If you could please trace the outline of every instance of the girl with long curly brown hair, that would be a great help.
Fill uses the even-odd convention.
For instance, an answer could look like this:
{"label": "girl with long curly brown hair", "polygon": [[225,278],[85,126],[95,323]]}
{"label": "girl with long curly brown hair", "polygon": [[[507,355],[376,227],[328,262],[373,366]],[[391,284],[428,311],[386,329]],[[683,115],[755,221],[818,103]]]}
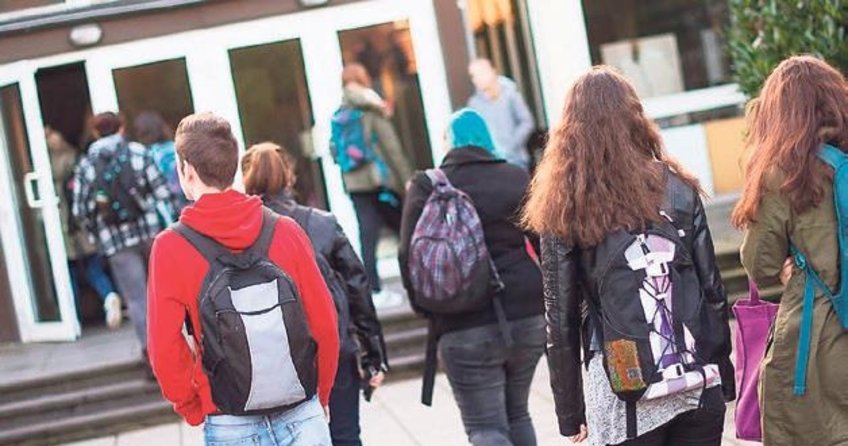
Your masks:
{"label": "girl with long curly brown hair", "polygon": [[[715,263],[713,246],[700,196],[699,182],[666,154],[656,125],[647,117],[631,83],[609,67],[596,67],[576,80],[568,93],[560,122],[552,129],[543,159],[532,183],[522,219],[527,227],[542,236],[542,260],[548,328],[548,350],[552,384],[561,433],[577,443],[588,438],[591,445],[720,445],[723,426],[724,400],[734,398],[733,369],[729,359],[730,345],[726,298]],[[625,403],[611,391],[611,377],[604,368],[611,351],[603,339],[609,314],[638,313],[633,319],[643,324],[649,312],[631,304],[615,305],[613,294],[647,305],[641,295],[615,281],[605,282],[611,263],[617,261],[623,240],[636,240],[661,226],[668,228],[690,262],[688,282],[701,284],[692,294],[716,323],[715,349],[703,359],[717,372],[710,380],[704,377],[702,385],[662,397]],[[637,249],[626,253],[637,256],[648,254]],[[634,268],[640,284],[646,275]],[[585,380],[581,360],[581,346],[586,367]]]}
{"label": "girl with long curly brown hair", "polygon": [[809,263],[832,290],[839,284],[839,248],[833,196],[833,170],[817,157],[824,143],[848,151],[848,84],[842,74],[822,60],[809,56],[788,58],[776,68],[766,81],[759,97],[750,103],[748,111],[749,130],[747,144],[750,157],[746,167],[746,182],[743,195],[733,214],[733,224],[747,230],[742,249],[742,261],[749,275],[762,288],[785,286],[769,349],[763,362],[761,377],[761,409],[764,445],[843,444],[848,440],[848,371],[848,332],[842,329],[832,306],[820,292],[814,302],[805,395],[793,395],[806,274],[790,261],[790,242],[806,255]]}

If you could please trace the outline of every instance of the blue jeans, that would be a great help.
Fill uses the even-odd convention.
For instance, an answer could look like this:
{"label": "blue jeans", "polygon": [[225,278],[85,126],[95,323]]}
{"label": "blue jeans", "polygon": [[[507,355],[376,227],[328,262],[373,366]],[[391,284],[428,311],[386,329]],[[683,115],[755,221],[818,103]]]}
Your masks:
{"label": "blue jeans", "polygon": [[74,295],[79,299],[79,289],[80,277],[84,278],[86,283],[95,290],[101,301],[105,300],[107,296],[115,291],[112,281],[105,271],[103,257],[98,254],[94,254],[75,260],[69,261],[69,266],[71,274],[71,279]]}
{"label": "blue jeans", "polygon": [[546,339],[545,320],[542,315],[509,322],[513,341],[512,346],[507,346],[498,324],[493,324],[444,334],[439,341],[439,353],[461,414],[463,423],[470,443],[475,446],[536,446],[536,438],[528,406],[530,388],[536,367],[544,351]]}
{"label": "blue jeans", "polygon": [[246,416],[216,415],[209,415],[204,426],[205,445],[211,446],[332,446],[329,428],[317,396],[311,400],[303,403],[293,409],[275,414]]}

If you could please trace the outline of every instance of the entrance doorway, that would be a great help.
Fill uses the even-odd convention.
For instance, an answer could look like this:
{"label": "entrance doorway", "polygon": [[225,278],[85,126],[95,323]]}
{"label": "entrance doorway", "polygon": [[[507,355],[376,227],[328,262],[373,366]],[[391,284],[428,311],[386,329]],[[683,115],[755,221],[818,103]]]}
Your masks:
{"label": "entrance doorway", "polygon": [[[33,101],[23,100],[34,168],[41,176],[20,177],[18,170],[26,175],[26,165],[12,165],[12,158],[0,158],[0,171],[11,171],[25,199],[27,183],[34,201],[44,213],[46,249],[50,255],[53,280],[31,280],[39,271],[14,262],[18,252],[39,245],[22,239],[23,224],[0,228],[9,277],[27,277],[34,286],[55,286],[60,309],[71,293],[62,233],[39,104],[44,105],[43,121],[60,129],[72,144],[85,145],[86,129],[75,117],[119,110],[129,124],[141,111],[158,111],[173,128],[183,116],[195,112],[211,112],[228,119],[241,148],[267,139],[286,147],[298,161],[298,197],[302,202],[331,210],[357,250],[359,246],[358,225],[339,170],[329,153],[330,121],[342,98],[340,75],[345,61],[355,60],[357,42],[372,41],[385,53],[381,78],[383,93],[395,104],[394,124],[416,168],[426,168],[441,160],[442,153],[437,146],[451,110],[440,46],[430,44],[439,38],[432,3],[409,0],[373,0],[300,11],[295,13],[87,49],[25,62],[25,69],[12,75],[7,66],[0,67],[0,88],[20,82],[24,99],[32,94]],[[13,291],[19,321],[30,318],[22,308],[46,304],[44,294],[21,290]],[[62,77],[67,91],[74,90],[74,98],[58,98]],[[0,203],[0,220],[6,217],[9,203]],[[385,274],[396,275],[396,261],[392,258],[385,263],[393,268]],[[32,324],[21,324],[20,333],[30,332]],[[12,176],[0,176],[0,183],[11,182]],[[24,340],[43,340],[45,336],[29,336]],[[60,321],[66,323],[66,313],[61,313]]]}
{"label": "entrance doorway", "polygon": [[358,63],[364,66],[372,79],[374,90],[389,104],[393,111],[392,121],[400,139],[402,146],[417,169],[426,169],[433,166],[433,155],[428,137],[427,127],[418,74],[418,66],[413,47],[408,19],[338,32],[344,64]]}
{"label": "entrance doorway", "polygon": [[102,301],[82,278],[86,275],[81,264],[83,258],[94,253],[94,246],[84,242],[85,234],[81,233],[80,226],[71,215],[73,170],[94,138],[89,127],[91,116],[91,105],[84,63],[79,62],[39,69],[35,75],[42,120],[45,130],[55,191],[58,201],[63,240],[66,248],[67,260],[78,317],[84,323],[103,320]]}

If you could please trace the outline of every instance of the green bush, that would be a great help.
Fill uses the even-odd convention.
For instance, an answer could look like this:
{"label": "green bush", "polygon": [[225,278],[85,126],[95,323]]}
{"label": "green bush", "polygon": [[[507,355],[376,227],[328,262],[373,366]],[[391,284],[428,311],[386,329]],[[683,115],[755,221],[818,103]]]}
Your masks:
{"label": "green bush", "polygon": [[750,97],[758,95],[765,79],[779,62],[790,56],[800,54],[811,54],[822,58],[840,69],[845,73],[848,69],[848,0],[729,0],[731,20],[728,34],[729,48],[736,80],[744,93]]}

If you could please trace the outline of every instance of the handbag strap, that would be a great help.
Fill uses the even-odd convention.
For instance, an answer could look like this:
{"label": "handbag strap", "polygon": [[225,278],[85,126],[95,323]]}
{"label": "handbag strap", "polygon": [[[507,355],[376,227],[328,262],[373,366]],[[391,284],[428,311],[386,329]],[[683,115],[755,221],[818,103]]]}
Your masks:
{"label": "handbag strap", "polygon": [[760,293],[758,287],[754,281],[749,278],[749,298],[752,304],[756,305],[760,303]]}

